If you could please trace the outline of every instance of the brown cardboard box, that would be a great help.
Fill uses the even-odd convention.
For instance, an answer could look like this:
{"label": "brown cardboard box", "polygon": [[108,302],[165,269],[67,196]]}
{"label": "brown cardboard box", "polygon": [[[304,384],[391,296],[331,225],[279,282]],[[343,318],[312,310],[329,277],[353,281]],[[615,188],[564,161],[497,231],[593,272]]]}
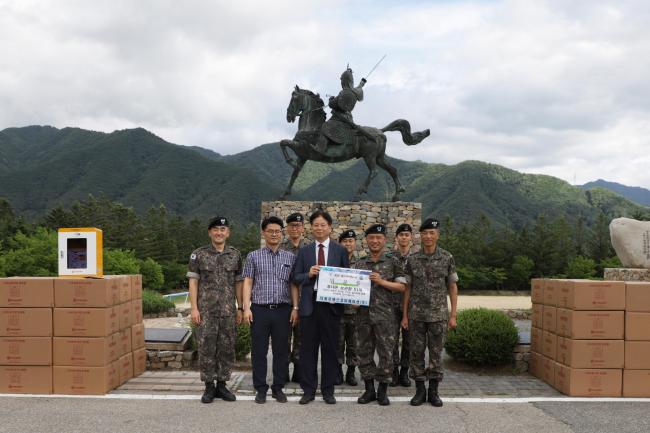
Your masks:
{"label": "brown cardboard box", "polygon": [[53,388],[55,394],[94,395],[102,395],[111,390],[115,380],[114,376],[117,372],[112,370],[110,366],[98,367],[68,366],[53,366]]}
{"label": "brown cardboard box", "polygon": [[43,277],[13,277],[11,278],[0,278],[0,307],[40,307],[51,308],[54,304],[54,287],[53,278]]}
{"label": "brown cardboard box", "polygon": [[129,301],[124,303],[117,306],[118,310],[119,320],[119,327],[121,330],[130,328],[132,325],[133,316],[132,309],[132,303],[133,302]]}
{"label": "brown cardboard box", "polygon": [[568,280],[564,280],[558,287],[556,297],[558,307],[575,310],[605,310],[610,311],[625,310],[626,297],[625,292],[625,282],[621,281]]}
{"label": "brown cardboard box", "polygon": [[555,387],[555,374],[556,362],[542,355],[541,362],[541,379],[545,382],[549,384],[550,386]]}
{"label": "brown cardboard box", "polygon": [[563,337],[558,337],[556,360],[562,364],[574,368],[611,369],[624,368],[624,340],[574,340]]}
{"label": "brown cardboard box", "polygon": [[650,341],[650,312],[626,312],[625,317],[625,340],[641,340]]}
{"label": "brown cardboard box", "polygon": [[132,294],[132,299],[142,299],[142,292],[143,288],[142,283],[142,275],[138,274],[134,275],[130,275],[131,280]]}
{"label": "brown cardboard box", "polygon": [[0,366],[0,393],[16,393],[39,394],[52,394],[52,366]]}
{"label": "brown cardboard box", "polygon": [[650,282],[626,282],[626,311],[633,312],[650,312]]}
{"label": "brown cardboard box", "polygon": [[558,308],[557,313],[557,326],[556,333],[561,336],[574,339],[607,339],[612,340],[624,338],[624,311],[577,311]]}
{"label": "brown cardboard box", "polygon": [[106,277],[104,278],[62,278],[57,278],[54,282],[54,287],[55,307],[62,308],[71,307],[92,308],[111,307],[119,301],[120,288],[119,279]]}
{"label": "brown cardboard box", "polygon": [[105,366],[111,363],[115,359],[116,353],[116,348],[110,344],[114,341],[112,336],[107,337],[53,337],[53,351],[54,365],[59,366]]}
{"label": "brown cardboard box", "polygon": [[650,370],[626,370],[623,371],[623,397],[650,397]]}
{"label": "brown cardboard box", "polygon": [[650,369],[650,341],[625,341],[625,369],[641,370]]}
{"label": "brown cardboard box", "polygon": [[106,308],[54,308],[54,335],[64,337],[76,336],[85,337],[103,337],[108,336],[118,331],[118,316],[114,307]]}
{"label": "brown cardboard box", "polygon": [[41,336],[47,337],[52,336],[52,308],[0,308],[0,336],[30,336],[34,337]]}
{"label": "brown cardboard box", "polygon": [[129,353],[119,358],[118,362],[119,378],[120,385],[122,385],[133,377],[134,369],[133,361],[133,357],[131,351]]}
{"label": "brown cardboard box", "polygon": [[535,327],[542,329],[543,327],[543,311],[544,305],[542,304],[533,304],[532,307],[532,326]]}
{"label": "brown cardboard box", "polygon": [[544,304],[544,295],[543,293],[546,279],[537,278],[531,279],[531,299],[532,303],[537,304]]}
{"label": "brown cardboard box", "polygon": [[133,377],[136,377],[143,373],[146,369],[146,365],[147,357],[146,349],[142,348],[133,351]]}
{"label": "brown cardboard box", "polygon": [[531,352],[529,360],[529,368],[528,372],[535,377],[542,379],[542,363],[543,355],[536,352]]}
{"label": "brown cardboard box", "polygon": [[531,330],[531,351],[533,352],[542,353],[542,346],[543,332],[541,328],[532,327]]}
{"label": "brown cardboard box", "polygon": [[558,364],[556,372],[556,388],[565,395],[572,396],[597,397],[620,397],[622,393],[622,369],[576,369]]}
{"label": "brown cardboard box", "polygon": [[142,299],[135,299],[131,302],[132,316],[132,325],[136,325],[142,323],[143,321],[143,310]]}
{"label": "brown cardboard box", "polygon": [[556,318],[557,308],[555,307],[544,305],[543,310],[543,321],[542,330],[555,333],[556,329]]}
{"label": "brown cardboard box", "polygon": [[562,284],[563,280],[553,279],[548,279],[545,281],[543,293],[544,294],[543,305],[556,306],[557,302],[557,297],[558,287]]}
{"label": "brown cardboard box", "polygon": [[144,324],[140,323],[131,327],[132,336],[131,340],[132,350],[134,351],[137,349],[144,348],[145,346],[144,328]]}
{"label": "brown cardboard box", "polygon": [[118,360],[120,356],[122,356],[121,352],[120,343],[120,337],[121,335],[119,331],[106,338],[110,339],[109,340],[109,350],[111,361],[112,363]]}
{"label": "brown cardboard box", "polygon": [[119,365],[119,361],[115,360],[108,366],[109,370],[110,380],[110,388],[111,390],[117,388],[122,384],[120,384]]}
{"label": "brown cardboard box", "polygon": [[127,275],[113,276],[113,278],[118,279],[119,289],[119,304],[122,304],[126,302],[130,302],[132,299],[131,276]]}
{"label": "brown cardboard box", "polygon": [[47,366],[52,365],[52,337],[0,337],[0,365],[17,365],[40,366]]}
{"label": "brown cardboard box", "polygon": [[557,341],[557,336],[552,333],[547,331],[543,331],[542,338],[542,354],[546,357],[555,361],[556,357]]}
{"label": "brown cardboard box", "polygon": [[118,333],[119,337],[118,344],[118,352],[121,357],[131,352],[132,350],[132,332],[131,328],[127,328],[129,329],[122,330]]}

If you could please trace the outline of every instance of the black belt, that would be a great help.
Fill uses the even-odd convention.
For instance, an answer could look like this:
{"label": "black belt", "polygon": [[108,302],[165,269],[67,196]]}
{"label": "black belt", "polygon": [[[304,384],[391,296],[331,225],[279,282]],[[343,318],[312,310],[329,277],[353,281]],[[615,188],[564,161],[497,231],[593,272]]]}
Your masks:
{"label": "black belt", "polygon": [[280,303],[278,304],[253,304],[253,305],[270,309],[275,309],[287,306],[288,308],[289,304],[287,303]]}

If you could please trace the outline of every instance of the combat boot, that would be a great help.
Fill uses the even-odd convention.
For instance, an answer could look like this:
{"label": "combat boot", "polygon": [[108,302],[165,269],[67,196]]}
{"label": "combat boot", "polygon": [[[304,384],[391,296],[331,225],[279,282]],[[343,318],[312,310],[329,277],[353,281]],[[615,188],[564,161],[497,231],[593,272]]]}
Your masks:
{"label": "combat boot", "polygon": [[291,382],[298,383],[300,383],[300,371],[299,364],[295,362],[293,364],[293,373],[291,378]]}
{"label": "combat boot", "polygon": [[387,395],[388,383],[382,382],[378,384],[377,395],[377,400],[379,404],[379,405],[386,406],[390,404],[390,403],[389,399]]}
{"label": "combat boot", "polygon": [[342,385],[344,380],[343,372],[341,363],[338,366],[338,370],[337,377],[335,383],[335,385]]}
{"label": "combat boot", "polygon": [[220,398],[221,398],[225,401],[235,401],[236,399],[235,395],[229,390],[227,389],[225,381],[217,381],[217,384],[215,393],[215,397]]}
{"label": "combat boot", "polygon": [[201,402],[204,403],[212,403],[215,397],[216,390],[215,386],[214,381],[206,381],[205,384],[205,390],[201,398]]}
{"label": "combat boot", "polygon": [[416,392],[414,396],[410,401],[411,406],[420,406],[426,401],[427,397],[426,389],[424,381],[416,380],[415,385],[416,383]]}
{"label": "combat boot", "polygon": [[408,376],[409,368],[407,367],[401,367],[399,375],[399,382],[400,386],[405,387],[409,387],[411,386],[411,382]]}
{"label": "combat boot", "polygon": [[355,377],[355,366],[348,366],[347,368],[345,380],[348,385],[353,386],[357,386],[358,383]]}
{"label": "combat boot", "polygon": [[391,387],[395,387],[398,386],[399,382],[399,369],[396,365],[396,367],[394,367],[390,384]]}
{"label": "combat boot", "polygon": [[429,382],[428,396],[427,400],[435,407],[442,407],[443,403],[438,394],[438,387],[439,381],[434,379],[430,379]]}
{"label": "combat boot", "polygon": [[365,384],[365,391],[362,396],[358,398],[358,404],[366,404],[376,400],[377,398],[374,385],[374,379],[364,380]]}

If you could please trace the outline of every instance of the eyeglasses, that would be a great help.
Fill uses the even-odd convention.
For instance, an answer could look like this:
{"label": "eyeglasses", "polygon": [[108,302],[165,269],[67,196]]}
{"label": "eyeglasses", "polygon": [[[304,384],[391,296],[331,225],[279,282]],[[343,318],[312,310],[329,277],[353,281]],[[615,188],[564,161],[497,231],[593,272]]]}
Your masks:
{"label": "eyeglasses", "polygon": [[282,232],[282,230],[265,230],[265,234],[266,233],[270,235],[280,235]]}

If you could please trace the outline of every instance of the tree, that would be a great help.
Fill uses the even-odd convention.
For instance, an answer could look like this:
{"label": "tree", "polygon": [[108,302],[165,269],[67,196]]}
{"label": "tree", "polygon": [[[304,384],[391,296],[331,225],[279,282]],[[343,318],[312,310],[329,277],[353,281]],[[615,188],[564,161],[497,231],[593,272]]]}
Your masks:
{"label": "tree", "polygon": [[596,273],[596,263],[592,259],[581,256],[575,256],[568,264],[565,273],[568,278],[575,279],[588,279],[594,277]]}
{"label": "tree", "polygon": [[113,249],[104,249],[103,255],[104,263],[104,274],[109,275],[113,275],[136,274],[140,273],[140,265],[133,250]]}
{"label": "tree", "polygon": [[43,227],[37,227],[33,234],[27,235],[20,231],[7,241],[7,249],[0,253],[0,275],[9,276],[56,276],[58,272],[57,249],[57,234],[54,232]]}
{"label": "tree", "polygon": [[[591,257],[595,262],[599,264],[604,260],[609,258],[615,255],[611,242],[609,230],[609,221],[605,214],[602,212],[598,215],[591,240]],[[597,272],[602,272],[602,268],[598,266]]]}
{"label": "tree", "polygon": [[514,289],[524,288],[528,288],[534,268],[534,262],[528,257],[524,255],[516,255],[514,258],[510,273],[510,281]]}
{"label": "tree", "polygon": [[143,287],[147,289],[156,290],[160,290],[163,286],[164,282],[164,278],[163,271],[161,265],[151,258],[148,258],[139,262],[140,268],[140,272],[142,275],[142,279]]}

